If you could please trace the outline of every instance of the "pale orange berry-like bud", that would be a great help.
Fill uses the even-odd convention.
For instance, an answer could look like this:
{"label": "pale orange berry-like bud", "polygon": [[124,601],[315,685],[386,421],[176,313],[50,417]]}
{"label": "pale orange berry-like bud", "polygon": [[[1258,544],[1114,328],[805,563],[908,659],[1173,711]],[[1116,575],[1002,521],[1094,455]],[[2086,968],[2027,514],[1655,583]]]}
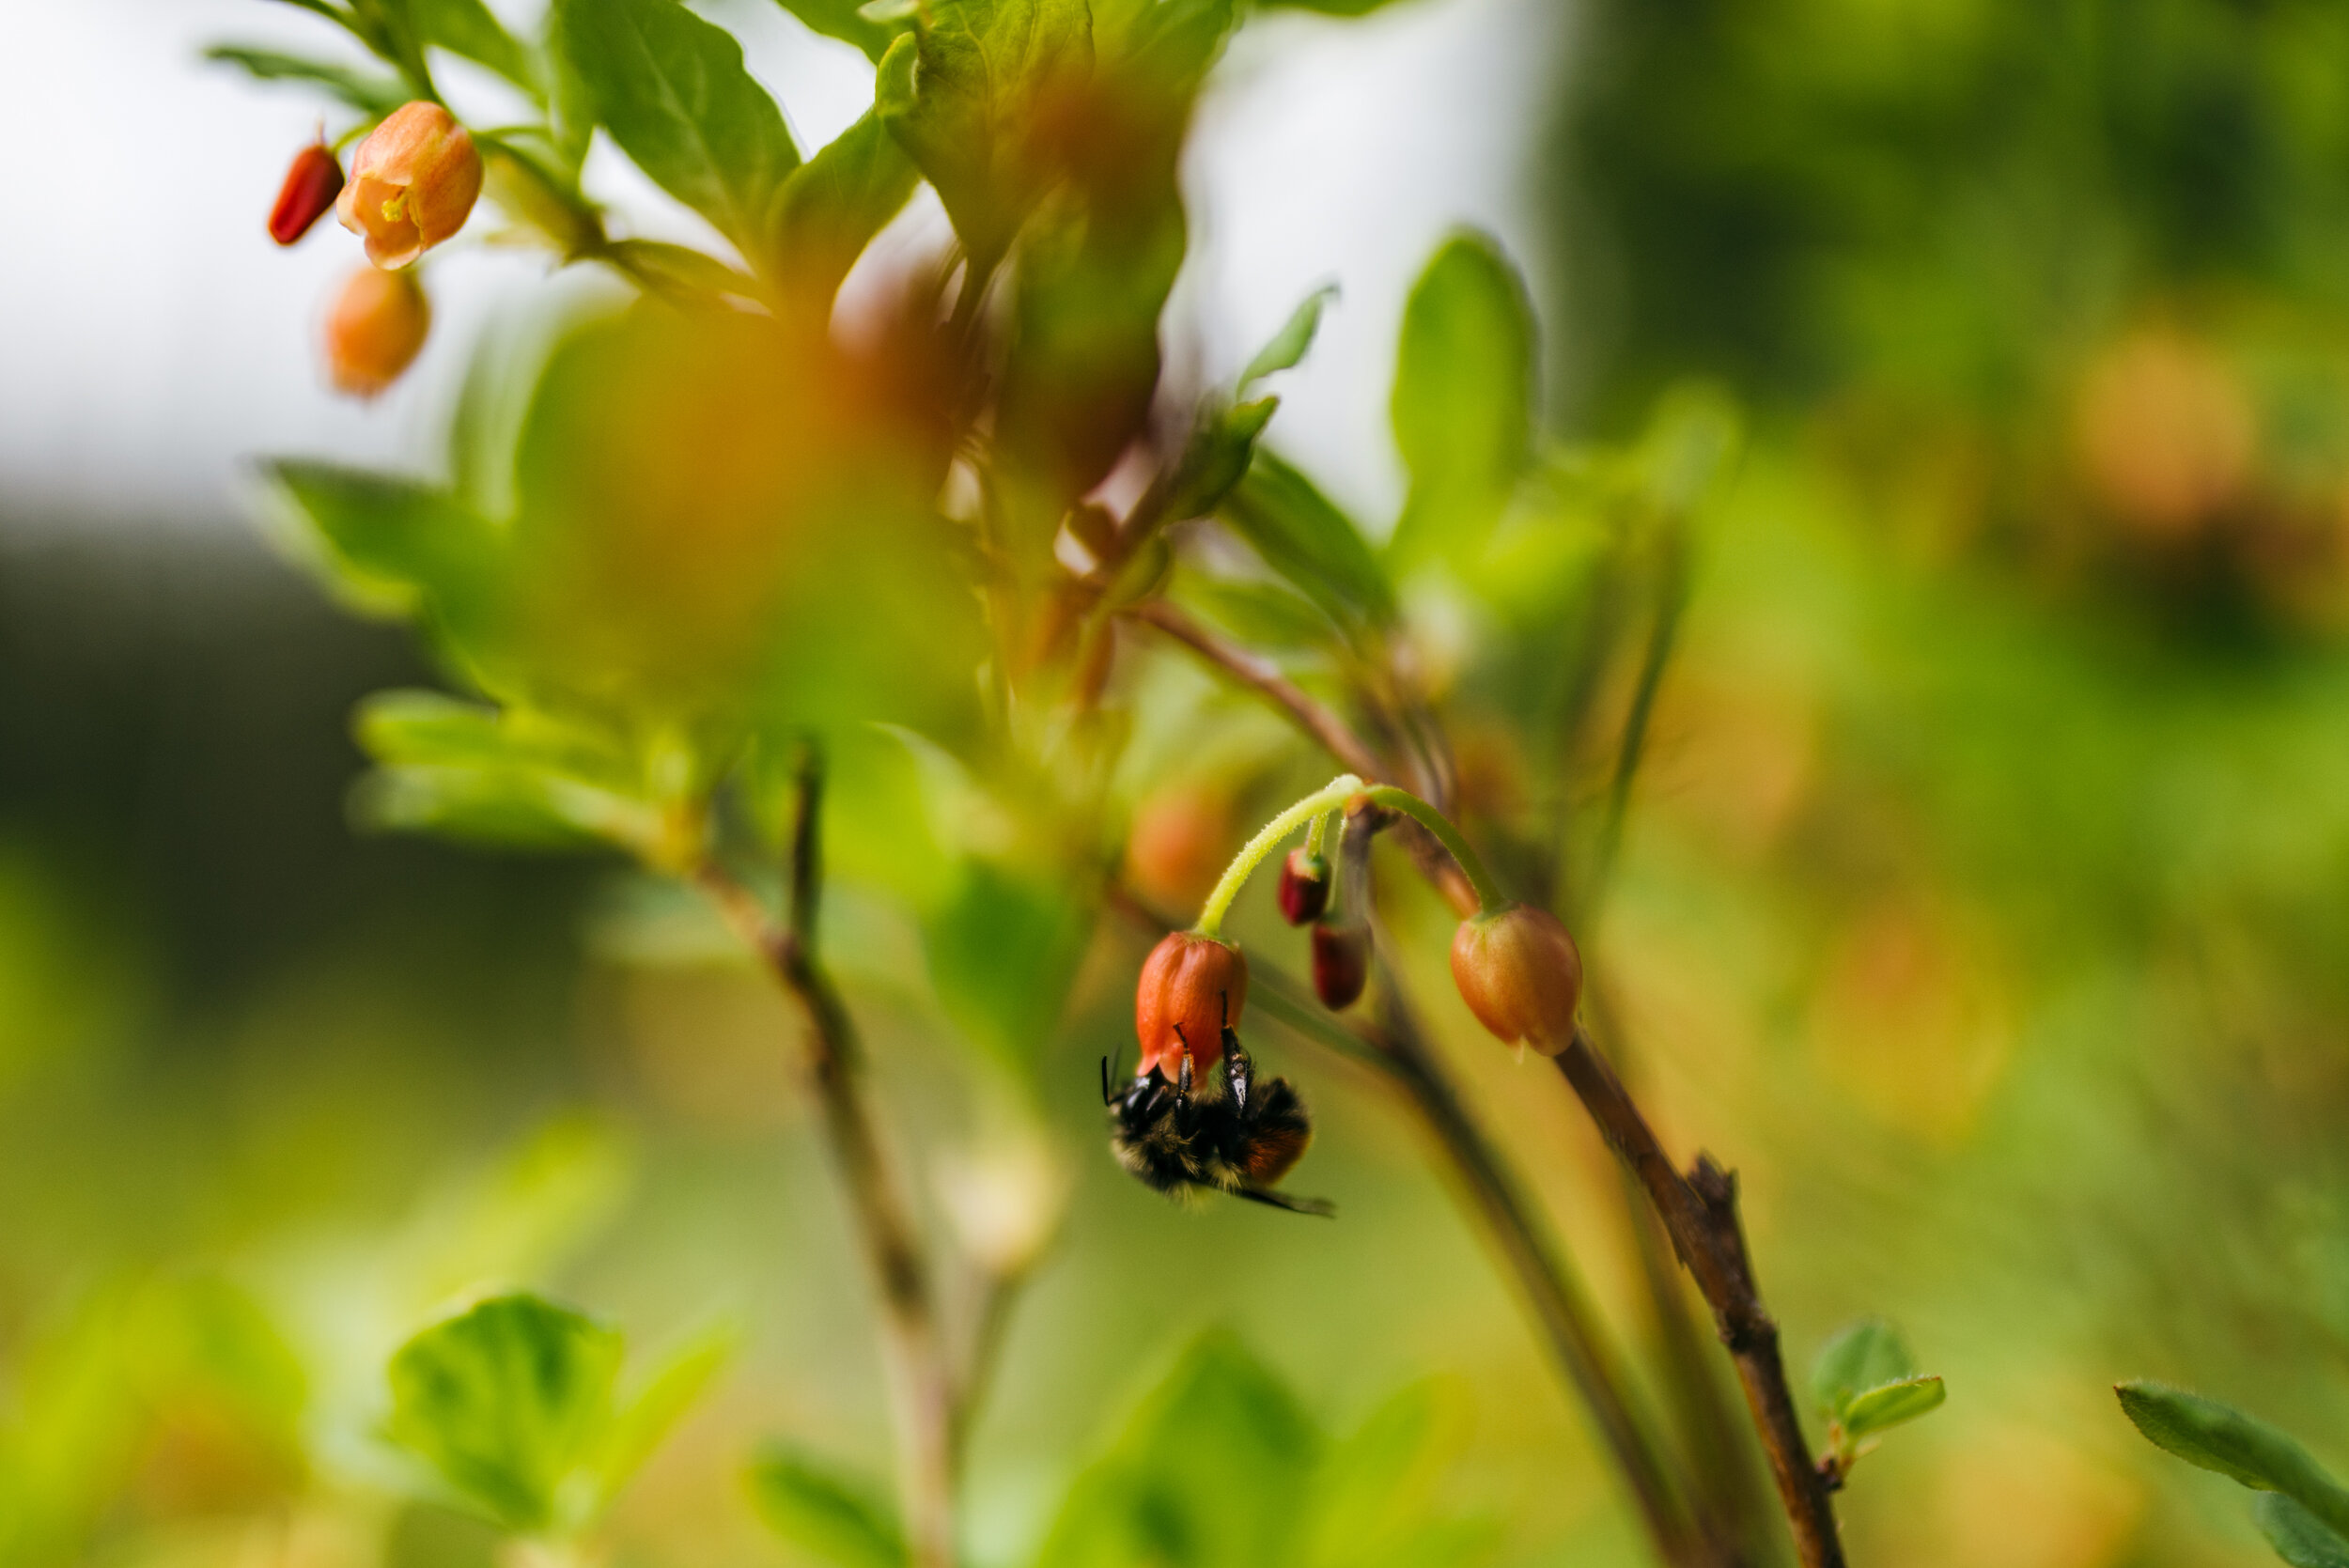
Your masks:
{"label": "pale orange berry-like bud", "polygon": [[1136,1028],[1141,1048],[1140,1073],[1159,1065],[1169,1079],[1176,1079],[1186,1046],[1190,1053],[1194,1075],[1201,1074],[1221,1057],[1221,1030],[1238,1027],[1247,996],[1248,970],[1238,948],[1193,932],[1174,932],[1163,939],[1145,960],[1136,992]]}
{"label": "pale orange berry-like bud", "polygon": [[326,363],[330,379],[337,391],[363,397],[374,397],[397,380],[415,359],[428,336],[430,309],[420,283],[412,272],[391,272],[368,267],[357,270],[347,280],[329,311],[325,328]]}
{"label": "pale orange berry-like bud", "polygon": [[440,104],[417,100],[392,113],[362,142],[352,157],[350,179],[335,205],[341,225],[363,237],[368,260],[381,269],[407,267],[426,251],[455,235],[463,225],[481,192],[483,162],[470,136]]}
{"label": "pale orange berry-like bud", "polygon": [[1575,944],[1561,922],[1545,910],[1519,905],[1465,919],[1457,928],[1450,955],[1454,977],[1465,1002],[1487,1030],[1506,1044],[1528,1044],[1546,1055],[1559,1055],[1572,1040],[1582,983],[1582,963]]}

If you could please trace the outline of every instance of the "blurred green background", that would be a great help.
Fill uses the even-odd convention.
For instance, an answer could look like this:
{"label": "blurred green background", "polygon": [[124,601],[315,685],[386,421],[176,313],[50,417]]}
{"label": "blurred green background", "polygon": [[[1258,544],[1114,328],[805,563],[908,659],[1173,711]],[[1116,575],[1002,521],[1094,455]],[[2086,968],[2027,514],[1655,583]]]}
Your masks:
{"label": "blurred green background", "polygon": [[[2151,1373],[2226,1394],[2349,1460],[2349,8],[2282,0],[1585,0],[1537,144],[1558,265],[1542,295],[1552,420],[1566,435],[1630,433],[1665,387],[1704,377],[1745,411],[1746,458],[1693,542],[1690,598],[1606,902],[1579,928],[1667,1141],[1739,1167],[1760,1272],[1797,1367],[1833,1327],[1867,1312],[1901,1322],[1951,1405],[1866,1464],[1842,1499],[1856,1562],[2107,1568],[2263,1560],[2232,1490],[2146,1450],[2114,1414],[2108,1383]],[[889,1449],[860,1272],[786,1052],[797,1023],[761,977],[690,925],[651,962],[639,891],[594,862],[504,860],[348,830],[349,708],[365,692],[428,678],[397,632],[345,619],[256,541],[92,532],[0,493],[0,1563],[459,1564],[490,1560],[489,1533],[401,1495],[373,1437],[384,1355],[453,1294],[491,1281],[539,1287],[614,1317],[644,1346],[737,1321],[742,1351],[619,1507],[615,1561],[784,1562],[741,1479],[757,1442],[789,1436],[886,1475]],[[1360,1072],[1264,1027],[1259,1051],[1313,1098],[1321,1134],[1295,1186],[1339,1201],[1332,1227],[1225,1203],[1178,1213],[1119,1174],[1101,1147],[1094,1063],[1125,1041],[1138,935],[1105,924],[1043,1061],[1049,1150],[969,1147],[971,1084],[941,1068],[910,939],[848,888],[841,965],[921,1178],[947,1186],[973,1160],[1041,1158],[1071,1181],[1066,1229],[1020,1309],[974,1454],[972,1546],[983,1564],[1026,1560],[1075,1475],[1201,1329],[1227,1325],[1330,1433],[1353,1431],[1403,1385],[1433,1377],[1439,1510],[1490,1524],[1485,1560],[1512,1564],[1641,1561],[1611,1482],[1403,1113]],[[1442,923],[1407,897],[1396,926],[1456,1066],[1618,1312],[1633,1302],[1608,1159],[1563,1094],[1467,1030],[1441,977]],[[1215,859],[1315,763],[1268,721],[1198,680],[1177,691],[1228,735],[1240,799],[1209,815]],[[1252,947],[1302,967],[1259,888],[1238,923]]]}

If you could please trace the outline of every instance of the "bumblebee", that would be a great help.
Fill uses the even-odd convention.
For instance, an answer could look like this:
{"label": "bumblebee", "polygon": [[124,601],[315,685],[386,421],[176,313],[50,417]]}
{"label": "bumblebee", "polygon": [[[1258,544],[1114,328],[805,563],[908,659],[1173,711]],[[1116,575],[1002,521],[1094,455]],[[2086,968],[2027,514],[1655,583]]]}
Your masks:
{"label": "bumblebee", "polygon": [[1121,1165],[1148,1187],[1179,1199],[1205,1188],[1295,1213],[1332,1217],[1335,1208],[1325,1200],[1297,1199],[1270,1189],[1302,1157],[1313,1136],[1309,1115],[1299,1096],[1283,1078],[1259,1079],[1235,1032],[1226,1024],[1221,1031],[1221,1068],[1210,1068],[1204,1083],[1196,1082],[1187,1037],[1174,1082],[1157,1063],[1136,1076],[1121,1093],[1112,1088],[1110,1062],[1102,1060],[1102,1094],[1110,1114],[1112,1150]]}

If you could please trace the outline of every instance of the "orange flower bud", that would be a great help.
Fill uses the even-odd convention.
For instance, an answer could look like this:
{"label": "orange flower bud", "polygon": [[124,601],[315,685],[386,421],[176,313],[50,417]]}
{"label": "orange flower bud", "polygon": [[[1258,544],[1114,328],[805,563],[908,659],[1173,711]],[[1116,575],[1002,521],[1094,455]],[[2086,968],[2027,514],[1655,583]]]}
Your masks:
{"label": "orange flower bud", "polygon": [[374,397],[397,380],[418,355],[428,331],[430,311],[421,285],[411,272],[389,272],[366,266],[350,275],[329,311],[325,330],[326,363],[330,378],[336,390],[362,397]]}
{"label": "orange flower bud", "polygon": [[397,270],[460,230],[482,189],[483,162],[469,134],[437,103],[420,100],[406,104],[385,118],[360,145],[353,156],[350,178],[335,206],[342,225],[364,237],[368,261],[381,268]]}
{"label": "orange flower bud", "polygon": [[1317,919],[1328,907],[1330,889],[1330,868],[1326,857],[1300,847],[1290,850],[1284,858],[1278,884],[1279,904],[1284,918],[1292,925],[1303,925]]}
{"label": "orange flower bud", "polygon": [[1512,906],[1493,913],[1469,917],[1458,925],[1450,958],[1455,983],[1465,1001],[1486,1028],[1506,1044],[1527,1043],[1548,1056],[1561,1053],[1572,1040],[1582,981],[1582,967],[1578,950],[1563,925],[1548,911],[1524,906]]}
{"label": "orange flower bud", "polygon": [[1312,970],[1315,992],[1326,1007],[1340,1012],[1360,999],[1368,977],[1369,936],[1367,928],[1361,925],[1343,926],[1317,923],[1311,931]]}
{"label": "orange flower bud", "polygon": [[1170,1079],[1175,1078],[1187,1045],[1195,1074],[1201,1074],[1221,1057],[1221,1030],[1239,1026],[1247,993],[1248,972],[1244,957],[1235,946],[1191,932],[1174,932],[1161,940],[1144,962],[1136,994],[1136,1029],[1141,1047],[1140,1073],[1159,1065]]}
{"label": "orange flower bud", "polygon": [[280,246],[289,246],[302,238],[333,205],[345,184],[344,173],[333,151],[321,141],[303,147],[294,158],[287,173],[269,221],[269,234]]}

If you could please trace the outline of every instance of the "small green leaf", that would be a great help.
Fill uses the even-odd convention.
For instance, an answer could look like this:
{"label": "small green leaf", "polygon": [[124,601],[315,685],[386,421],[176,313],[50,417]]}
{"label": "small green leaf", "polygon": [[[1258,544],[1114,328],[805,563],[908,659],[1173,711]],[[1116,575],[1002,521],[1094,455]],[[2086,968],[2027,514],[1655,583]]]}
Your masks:
{"label": "small green leaf", "polygon": [[331,582],[358,606],[382,615],[419,618],[436,634],[469,647],[482,631],[500,559],[501,540],[488,523],[442,491],[398,478],[314,462],[282,461],[267,469],[288,497]]}
{"label": "small green leaf", "polygon": [[800,161],[778,106],[745,69],[740,46],[727,31],[698,18],[675,0],[555,0],[559,38],[596,107],[598,116],[625,153],[663,190],[708,218],[756,264],[763,264],[774,195]]}
{"label": "small green leaf", "polygon": [[204,58],[239,67],[262,81],[299,81],[323,86],[336,98],[373,117],[384,116],[409,100],[409,90],[395,78],[366,74],[336,65],[264,49],[221,44],[205,50]]}
{"label": "small green leaf", "polygon": [[412,23],[422,41],[446,49],[484,66],[520,86],[536,98],[543,99],[544,90],[528,50],[509,33],[483,0],[406,0]]}
{"label": "small green leaf", "polygon": [[2267,1493],[2253,1500],[2253,1517],[2278,1556],[2295,1568],[2349,1568],[2349,1540],[2326,1526],[2300,1503],[2279,1493]]}
{"label": "small green leaf", "polygon": [[1406,304],[1390,411],[1396,442],[1412,483],[1389,553],[1408,561],[1439,549],[1455,551],[1481,543],[1511,496],[1530,457],[1534,353],[1532,315],[1523,282],[1493,240],[1465,232],[1445,242],[1423,272]]}
{"label": "small green leaf", "polygon": [[923,924],[929,971],[941,1003],[957,1026],[1006,1065],[1024,1070],[1035,1062],[1059,1020],[1090,930],[1084,911],[1059,882],[984,858],[972,857],[953,893]]}
{"label": "small green leaf", "polygon": [[679,244],[638,239],[614,241],[607,249],[613,260],[636,278],[670,297],[708,301],[730,297],[756,302],[763,294],[757,280],[703,252]]}
{"label": "small green leaf", "polygon": [[749,1476],[754,1498],[761,1514],[784,1539],[842,1568],[902,1568],[910,1558],[893,1513],[875,1489],[847,1477],[805,1454],[778,1447],[768,1450],[755,1462]]}
{"label": "small green leaf", "polygon": [[1219,515],[1274,568],[1345,626],[1391,625],[1395,615],[1393,593],[1377,560],[1351,520],[1292,466],[1259,447],[1246,475],[1223,500]]}
{"label": "small green leaf", "polygon": [[1248,473],[1262,433],[1279,404],[1278,397],[1268,397],[1227,408],[1212,403],[1204,411],[1169,482],[1166,498],[1158,514],[1162,522],[1177,521],[1211,514]]}
{"label": "small green leaf", "polygon": [[614,1494],[642,1466],[733,1356],[739,1336],[731,1325],[720,1324],[689,1338],[670,1351],[621,1405],[609,1428],[598,1467],[604,1495]]}
{"label": "small green leaf", "polygon": [[1276,582],[1225,579],[1187,571],[1178,576],[1170,596],[1196,611],[1252,648],[1292,650],[1327,648],[1338,640],[1338,630],[1326,614],[1295,591]]}
{"label": "small green leaf", "polygon": [[1042,191],[1046,172],[1035,165],[1029,143],[1036,100],[1090,72],[1092,60],[1090,21],[1085,0],[934,0],[927,26],[917,29],[919,65],[913,99],[902,111],[885,115],[887,123],[939,194],[967,251],[982,268],[998,261]]}
{"label": "small green leaf", "polygon": [[1856,1439],[1916,1419],[1941,1405],[1947,1393],[1940,1376],[1917,1376],[1890,1383],[1859,1393],[1846,1404],[1841,1419],[1846,1437]]}
{"label": "small green leaf", "polygon": [[489,847],[565,852],[616,846],[635,851],[659,842],[659,815],[644,802],[554,772],[528,768],[402,766],[381,768],[361,778],[353,787],[350,810],[355,825],[365,831],[420,832]]}
{"label": "small green leaf", "polygon": [[1298,305],[1283,327],[1260,349],[1240,374],[1237,385],[1243,392],[1253,382],[1268,375],[1296,366],[1303,359],[1314,339],[1326,306],[1339,296],[1338,287],[1332,283],[1315,290]]}
{"label": "small green leaf", "polygon": [[893,46],[878,67],[875,107],[786,179],[779,194],[774,233],[779,272],[787,287],[828,308],[840,284],[875,236],[902,210],[918,181],[918,170],[884,123],[888,112],[911,99],[916,46],[908,35]]}
{"label": "small green leaf", "polygon": [[816,34],[850,43],[877,63],[882,59],[895,39],[907,33],[909,23],[901,21],[883,22],[864,15],[863,0],[778,0],[783,8]]}
{"label": "small green leaf", "polygon": [[2295,1439],[2276,1427],[2221,1403],[2148,1379],[2120,1383],[2114,1388],[2125,1415],[2148,1440],[2192,1464],[2228,1476],[2248,1487],[2288,1495],[2336,1532],[2349,1534],[2349,1494]]}
{"label": "small green leaf", "polygon": [[389,1431],[394,1439],[426,1458],[459,1495],[510,1529],[533,1531],[570,1527],[594,1498],[578,1498],[576,1481],[604,1436],[611,1417],[613,1387],[623,1353],[618,1332],[532,1295],[494,1297],[419,1333],[395,1355],[388,1369],[394,1401]]}
{"label": "small green leaf", "polygon": [[1915,1358],[1898,1329],[1885,1319],[1870,1318],[1852,1324],[1830,1338],[1814,1358],[1811,1378],[1812,1396],[1820,1411],[1831,1419],[1842,1421],[1858,1395],[1914,1378],[1919,1372]]}

